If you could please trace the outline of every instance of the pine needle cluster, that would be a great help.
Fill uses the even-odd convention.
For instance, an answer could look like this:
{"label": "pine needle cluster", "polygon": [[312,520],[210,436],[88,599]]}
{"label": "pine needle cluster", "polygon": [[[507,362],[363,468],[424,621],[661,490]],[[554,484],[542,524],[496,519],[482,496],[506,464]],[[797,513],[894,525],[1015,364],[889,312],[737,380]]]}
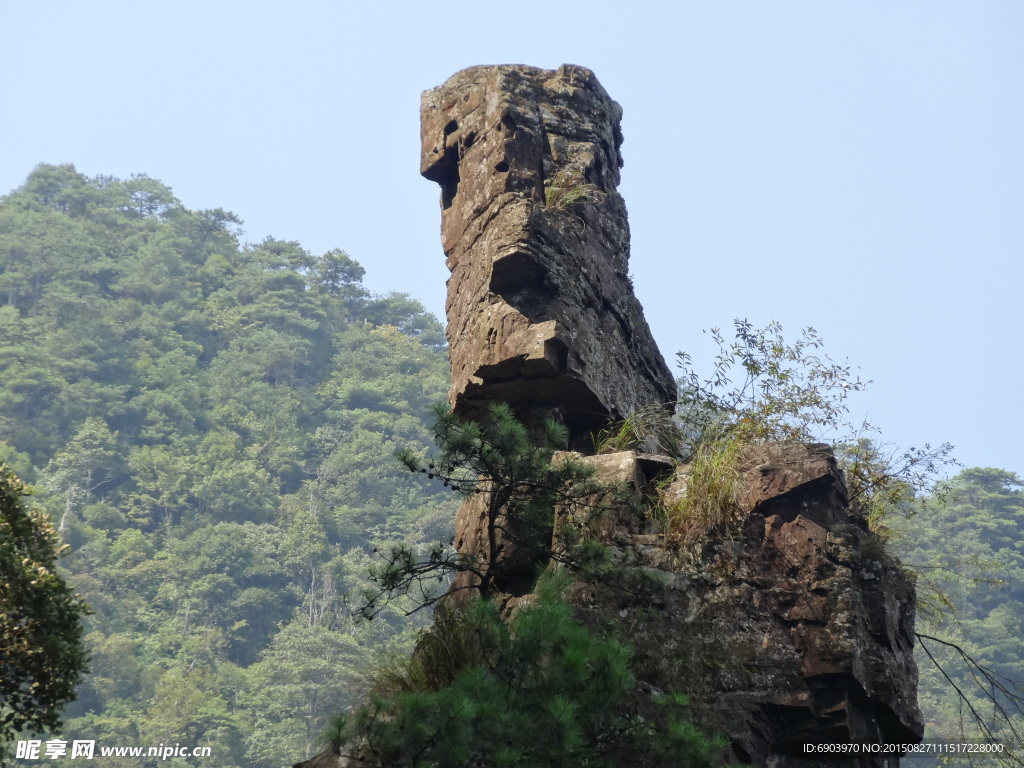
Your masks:
{"label": "pine needle cluster", "polygon": [[382,676],[371,702],[350,716],[336,721],[328,738],[331,748],[344,755],[351,746],[370,753],[377,763],[397,768],[495,766],[524,766],[550,768],[581,765],[610,768],[624,765],[701,767],[710,765],[725,744],[700,732],[684,719],[685,699],[663,696],[654,721],[640,717],[636,708],[636,684],[630,672],[631,649],[618,639],[596,635],[575,621],[571,606],[561,597],[567,579],[551,573],[540,581],[533,600],[505,622],[494,604],[481,597],[458,608],[443,607],[433,628],[423,637],[412,659]]}

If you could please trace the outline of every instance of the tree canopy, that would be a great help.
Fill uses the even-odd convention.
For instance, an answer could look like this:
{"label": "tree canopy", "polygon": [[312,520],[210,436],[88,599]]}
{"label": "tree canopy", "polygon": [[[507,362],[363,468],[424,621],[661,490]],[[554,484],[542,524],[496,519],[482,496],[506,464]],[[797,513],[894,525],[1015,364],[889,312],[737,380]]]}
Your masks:
{"label": "tree canopy", "polygon": [[[355,701],[361,675],[380,650],[404,642],[390,613],[370,627],[353,625],[343,595],[361,589],[373,547],[382,541],[436,539],[455,515],[451,499],[414,481],[392,457],[397,447],[429,445],[431,409],[447,388],[442,326],[417,302],[404,294],[373,295],[361,285],[365,269],[341,249],[313,255],[296,242],[273,239],[243,243],[240,218],[222,209],[191,211],[163,183],[146,176],[88,178],[69,165],[42,165],[16,190],[0,199],[0,442],[0,457],[34,485],[37,503],[73,551],[61,560],[67,579],[95,611],[83,624],[91,668],[66,711],[62,736],[123,744],[185,740],[214,748],[203,767],[272,766],[309,754],[330,713]],[[36,719],[25,726],[51,732],[56,720]],[[74,665],[67,665],[65,680],[75,683]]]}
{"label": "tree canopy", "polygon": [[81,620],[87,609],[58,572],[56,562],[62,546],[56,531],[46,514],[37,508],[26,508],[23,498],[29,494],[28,488],[0,463],[0,756],[5,742],[18,732],[59,728],[61,708],[74,698],[74,688],[87,668]]}
{"label": "tree canopy", "polygon": [[938,486],[936,493],[912,519],[893,519],[892,543],[904,563],[918,574],[919,595],[927,600],[918,621],[918,632],[923,635],[916,654],[920,672],[919,700],[927,722],[926,737],[956,740],[994,737],[1015,750],[1017,764],[1023,759],[1021,744],[1024,739],[1024,483],[1016,474],[996,468],[968,468]]}

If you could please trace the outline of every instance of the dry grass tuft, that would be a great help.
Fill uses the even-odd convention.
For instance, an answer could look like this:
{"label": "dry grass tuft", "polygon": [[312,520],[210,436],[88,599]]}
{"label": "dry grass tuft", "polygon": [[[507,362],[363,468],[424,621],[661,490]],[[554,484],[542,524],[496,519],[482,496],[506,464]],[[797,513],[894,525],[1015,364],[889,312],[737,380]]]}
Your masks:
{"label": "dry grass tuft", "polygon": [[600,198],[600,189],[594,184],[578,182],[567,170],[563,169],[552,176],[545,186],[545,206],[550,209],[558,211],[566,210],[573,205],[582,202],[597,203]]}
{"label": "dry grass tuft", "polygon": [[740,476],[737,466],[741,455],[741,444],[735,440],[726,438],[696,446],[689,462],[680,469],[686,478],[685,489],[675,498],[662,501],[659,511],[665,534],[689,543],[702,539],[713,531],[724,531],[736,518],[739,510],[738,497],[741,489]]}

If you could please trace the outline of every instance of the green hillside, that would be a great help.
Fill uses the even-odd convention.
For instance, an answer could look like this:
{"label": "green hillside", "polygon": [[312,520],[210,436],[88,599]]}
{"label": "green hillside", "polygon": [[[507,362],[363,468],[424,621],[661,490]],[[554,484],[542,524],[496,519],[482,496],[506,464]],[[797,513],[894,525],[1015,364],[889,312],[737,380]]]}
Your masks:
{"label": "green hillside", "polygon": [[[179,743],[212,747],[202,766],[280,766],[309,753],[327,718],[351,702],[361,675],[395,637],[396,621],[354,626],[342,599],[359,587],[377,540],[450,537],[453,501],[434,494],[393,460],[395,447],[428,445],[430,406],[443,397],[448,381],[441,326],[419,303],[403,295],[372,296],[361,285],[364,268],[340,250],[314,257],[295,242],[240,243],[238,218],[224,210],[190,211],[153,178],[86,178],[69,165],[37,167],[21,188],[0,199],[0,440],[0,457],[31,484],[74,552],[61,562],[93,610],[86,627],[92,672],[68,711],[62,736],[126,746]],[[199,764],[175,759],[161,765]]]}
{"label": "green hillside", "polygon": [[[894,545],[905,566],[918,574],[919,600],[925,604],[918,617],[918,632],[937,639],[924,639],[915,651],[920,671],[919,701],[927,724],[926,739],[981,739],[991,736],[1020,750],[1024,733],[1024,537],[1024,482],[1012,472],[990,468],[969,468],[938,487],[936,495],[913,517],[895,523]],[[986,734],[977,727],[971,706],[993,731]],[[967,657],[941,641],[958,645]],[[936,661],[949,676],[947,681],[936,665]],[[957,694],[954,685],[965,694],[966,701]]]}

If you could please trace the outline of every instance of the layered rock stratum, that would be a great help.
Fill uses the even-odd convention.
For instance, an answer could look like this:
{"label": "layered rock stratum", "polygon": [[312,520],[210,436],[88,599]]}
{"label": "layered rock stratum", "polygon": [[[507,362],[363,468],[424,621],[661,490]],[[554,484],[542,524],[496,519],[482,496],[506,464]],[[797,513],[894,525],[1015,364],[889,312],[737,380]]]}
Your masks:
{"label": "layered rock stratum", "polygon": [[924,730],[917,702],[917,670],[913,655],[915,589],[897,561],[887,555],[850,498],[830,447],[818,444],[784,443],[747,447],[739,464],[740,492],[733,525],[687,544],[673,539],[646,515],[628,512],[660,493],[664,504],[686,492],[687,472],[677,473],[675,482],[659,490],[652,457],[629,452],[580,459],[596,465],[598,477],[630,489],[636,502],[616,515],[602,534],[618,561],[632,563],[652,579],[653,585],[639,600],[599,584],[577,583],[571,598],[582,621],[605,627],[611,617],[635,647],[641,683],[657,690],[683,691],[692,699],[694,717],[703,727],[729,735],[732,760],[755,766],[897,766],[898,754],[807,754],[804,745],[821,743],[886,745],[918,743]]}
{"label": "layered rock stratum", "polygon": [[621,110],[588,69],[567,65],[553,71],[524,66],[473,67],[458,73],[441,86],[423,94],[421,105],[421,174],[441,186],[442,243],[449,271],[446,313],[452,380],[449,400],[457,413],[478,418],[491,401],[506,401],[525,421],[544,410],[563,419],[574,435],[585,435],[612,419],[622,419],[641,406],[673,403],[676,395],[674,380],[652,337],[629,277],[629,231],[625,204],[617,189],[620,180]]}

